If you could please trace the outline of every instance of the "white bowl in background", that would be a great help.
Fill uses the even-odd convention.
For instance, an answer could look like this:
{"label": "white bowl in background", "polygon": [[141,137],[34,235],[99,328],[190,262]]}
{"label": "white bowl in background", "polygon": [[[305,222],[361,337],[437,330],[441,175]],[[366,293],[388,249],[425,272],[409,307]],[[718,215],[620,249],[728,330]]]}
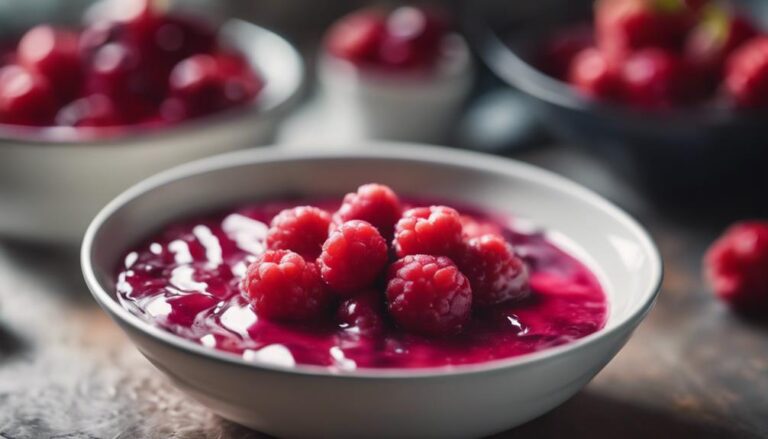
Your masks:
{"label": "white bowl in background", "polygon": [[459,117],[462,107],[470,93],[473,85],[474,73],[471,55],[465,40],[457,34],[450,34],[446,40],[444,56],[433,73],[415,73],[378,71],[374,68],[360,68],[349,62],[332,56],[326,53],[321,54],[318,66],[318,79],[321,86],[322,98],[334,125],[352,131],[349,137],[432,143],[440,143],[446,140]]}
{"label": "white bowl in background", "polygon": [[[100,212],[89,227],[82,246],[82,265],[85,279],[97,301],[127,333],[140,351],[181,389],[223,417],[278,437],[458,437],[477,437],[509,429],[551,410],[581,389],[618,352],[655,302],[662,276],[661,259],[650,237],[631,217],[597,195],[561,177],[529,165],[496,157],[418,145],[381,143],[357,152],[289,152],[277,150],[243,151],[210,158],[172,169],[142,182],[117,197]],[[170,221],[248,201],[294,194],[310,196],[340,195],[365,182],[385,183],[402,193],[447,200],[522,217],[567,237],[572,251],[598,275],[609,298],[609,316],[605,328],[569,344],[526,355],[474,365],[417,369],[361,369],[353,371],[333,371],[315,366],[282,367],[207,348],[155,326],[124,309],[115,299],[115,268],[127,250]]]}
{"label": "white bowl in background", "polygon": [[222,40],[240,50],[265,79],[265,87],[252,104],[170,126],[155,129],[126,127],[125,132],[113,137],[101,135],[100,129],[87,130],[87,138],[80,137],[75,129],[63,127],[35,128],[0,125],[0,235],[23,240],[73,245],[79,243],[89,221],[104,204],[127,187],[150,175],[172,166],[218,153],[272,142],[277,126],[299,94],[304,81],[304,67],[300,55],[287,41],[270,31],[250,23],[231,18],[224,23],[219,32]]}

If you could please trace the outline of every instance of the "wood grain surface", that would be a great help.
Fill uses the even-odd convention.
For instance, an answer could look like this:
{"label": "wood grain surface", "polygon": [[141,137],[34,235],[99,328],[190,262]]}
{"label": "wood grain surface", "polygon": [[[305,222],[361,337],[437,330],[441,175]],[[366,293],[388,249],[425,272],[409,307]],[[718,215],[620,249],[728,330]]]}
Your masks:
{"label": "wood grain surface", "polygon": [[[768,325],[738,318],[710,296],[700,280],[700,257],[706,246],[720,232],[723,220],[705,224],[686,218],[669,218],[623,186],[582,154],[563,147],[525,154],[523,158],[560,171],[617,200],[650,228],[665,258],[666,277],[660,301],[624,349],[581,393],[554,411],[501,437],[528,438],[671,438],[768,437]],[[76,253],[5,242],[0,244],[0,437],[9,439],[28,438],[224,438],[241,439],[263,436],[211,415],[205,408],[181,394],[135,350],[123,334],[96,305],[81,282]]]}

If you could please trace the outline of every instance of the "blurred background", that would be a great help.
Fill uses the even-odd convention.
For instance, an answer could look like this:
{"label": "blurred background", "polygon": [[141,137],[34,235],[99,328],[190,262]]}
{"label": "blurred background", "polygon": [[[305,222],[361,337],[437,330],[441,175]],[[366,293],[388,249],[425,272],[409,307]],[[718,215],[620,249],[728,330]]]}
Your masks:
{"label": "blurred background", "polygon": [[[766,216],[768,116],[764,108],[742,108],[725,97],[720,79],[696,96],[654,107],[635,95],[630,102],[606,95],[588,95],[548,73],[539,60],[559,31],[591,23],[594,4],[591,0],[457,0],[418,4],[444,9],[466,52],[466,62],[459,49],[446,57],[461,60],[460,67],[413,78],[383,80],[383,92],[357,71],[328,62],[326,36],[331,25],[350,12],[372,5],[392,7],[402,4],[343,0],[313,1],[178,0],[156,2],[226,22],[234,18],[259,27],[230,27],[226,34],[264,81],[261,99],[209,115],[110,132],[18,127],[4,121],[0,132],[0,437],[123,438],[133,437],[248,438],[261,435],[217,418],[179,393],[145,362],[90,298],[81,280],[75,249],[89,218],[121,189],[166,167],[226,150],[275,143],[281,148],[356,148],[369,138],[433,143],[526,161],[560,173],[600,193],[638,218],[653,233],[665,260],[666,277],[659,303],[633,340],[587,389],[553,413],[509,433],[508,437],[768,437],[768,347],[765,321],[733,313],[713,295],[702,277],[702,258],[709,245],[734,221]],[[91,2],[76,0],[0,1],[0,29],[15,38],[33,25],[48,21],[78,25]],[[737,10],[754,24],[754,35],[763,35],[768,1],[728,1],[725,11]],[[694,84],[710,73],[694,69],[679,73],[664,63],[657,76]],[[731,24],[720,16],[717,26],[720,45]],[[402,87],[431,92],[410,101]],[[419,108],[419,101],[444,110],[430,114]],[[656,82],[637,92],[641,97],[656,93]],[[0,115],[7,103],[0,89]]]}

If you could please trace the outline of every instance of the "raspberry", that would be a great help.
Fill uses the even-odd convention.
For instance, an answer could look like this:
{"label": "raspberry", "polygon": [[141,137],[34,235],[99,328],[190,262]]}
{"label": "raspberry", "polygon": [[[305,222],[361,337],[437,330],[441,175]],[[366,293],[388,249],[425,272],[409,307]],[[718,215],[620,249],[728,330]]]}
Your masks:
{"label": "raspberry", "polygon": [[197,54],[183,60],[174,67],[169,78],[169,98],[164,102],[161,111],[166,119],[174,121],[197,117],[247,103],[254,98],[263,87],[261,79],[254,74],[243,59],[227,54]]}
{"label": "raspberry", "polygon": [[390,269],[386,293],[389,313],[402,328],[415,333],[434,336],[455,334],[461,332],[470,317],[472,301],[472,291],[468,280],[449,258],[426,255],[409,255],[393,263]]}
{"label": "raspberry", "polygon": [[577,54],[574,58],[570,68],[568,80],[575,88],[585,95],[594,98],[598,98],[612,100],[620,97],[621,91],[621,83],[617,71],[611,66],[606,58],[600,51],[595,48],[587,48]]}
{"label": "raspberry", "polygon": [[697,85],[697,75],[689,67],[682,58],[670,52],[658,49],[644,49],[633,54],[623,66],[622,77],[625,98],[627,102],[635,106],[652,109],[667,108],[689,103],[698,98],[701,91]]}
{"label": "raspberry", "polygon": [[321,254],[318,260],[320,266],[322,278],[331,290],[343,296],[350,296],[361,289],[372,285],[376,278],[381,272],[387,262],[388,254],[386,242],[375,227],[364,221],[354,220],[344,223],[330,235],[323,245]]}
{"label": "raspberry", "polygon": [[507,301],[521,299],[529,295],[528,272],[524,262],[515,254],[510,244],[502,236],[489,234],[481,237],[470,239],[459,261],[462,272],[468,277],[473,293],[473,300],[476,305],[483,306],[493,306]]}
{"label": "raspberry", "polygon": [[344,198],[343,202],[336,215],[336,221],[340,223],[352,220],[363,220],[377,228],[383,237],[391,239],[395,224],[401,216],[402,208],[399,199],[392,189],[387,186],[378,184],[366,184],[359,187],[355,193],[348,193]]}
{"label": "raspberry", "polygon": [[768,106],[768,37],[763,36],[752,39],[745,43],[730,56],[727,63],[725,78],[725,88],[728,94],[737,106],[741,108],[758,108]]}
{"label": "raspberry", "polygon": [[403,6],[395,9],[388,14],[380,10],[373,9],[361,11],[348,15],[332,27],[326,40],[328,51],[334,56],[356,63],[376,64],[388,68],[411,69],[431,66],[440,54],[440,46],[448,25],[437,10],[418,7]]}
{"label": "raspberry", "polygon": [[50,85],[45,78],[23,67],[15,65],[10,65],[0,69],[0,119],[2,123],[39,126],[51,123],[56,111],[56,98]]}
{"label": "raspberry", "polygon": [[314,259],[319,255],[323,244],[327,238],[331,219],[330,214],[323,210],[312,206],[301,206],[283,210],[272,219],[266,238],[267,248],[274,250],[280,249],[294,251],[305,257]]}
{"label": "raspberry", "polygon": [[305,261],[299,254],[285,250],[267,250],[254,261],[248,268],[243,283],[245,293],[257,314],[262,317],[277,320],[295,321],[316,318],[326,309],[330,297],[320,277],[319,270],[314,263]]}
{"label": "raspberry", "polygon": [[467,215],[461,215],[461,221],[463,229],[463,236],[467,239],[478,237],[488,234],[495,234],[499,235],[502,234],[502,230],[500,226],[494,222],[483,220],[479,220]]}
{"label": "raspberry", "polygon": [[416,254],[425,254],[437,256],[453,256],[460,250],[462,243],[462,227],[461,218],[457,211],[451,208],[443,206],[431,206],[411,209],[405,212],[403,216],[397,223],[395,229],[394,248],[398,257]]}
{"label": "raspberry", "polygon": [[331,28],[326,39],[326,44],[330,53],[335,56],[355,63],[376,61],[378,53],[378,48],[385,31],[385,21],[384,14],[377,10],[365,10],[348,15],[342,19]]}
{"label": "raspberry", "polygon": [[437,10],[429,10],[425,8],[409,6],[402,6],[391,12],[386,21],[386,27],[379,50],[380,61],[386,66],[403,69],[427,68],[433,64],[440,54],[440,47],[447,29],[447,24]]}
{"label": "raspberry", "polygon": [[78,35],[74,32],[55,28],[49,25],[39,25],[26,32],[19,42],[18,49],[18,57],[21,64],[33,71],[45,77],[62,100],[67,100],[77,95],[82,74],[79,53]]}
{"label": "raspberry", "polygon": [[737,224],[732,226],[710,247],[705,256],[704,265],[706,276],[716,295],[729,304],[738,309],[749,311],[763,311],[768,309],[768,244],[768,222],[751,221]]}
{"label": "raspberry", "polygon": [[165,94],[165,81],[161,82],[147,75],[146,61],[137,49],[129,45],[117,42],[111,42],[99,47],[94,53],[86,75],[86,90],[92,94],[102,94],[119,103],[121,114],[126,121],[130,123],[136,122],[146,117],[155,111],[154,99]]}
{"label": "raspberry", "polygon": [[692,31],[686,40],[685,49],[685,57],[700,70],[707,75],[713,86],[719,83],[725,61],[727,57],[746,41],[756,36],[758,32],[755,26],[745,17],[712,5],[707,10],[708,12],[703,20]]}
{"label": "raspberry", "polygon": [[381,293],[373,290],[369,290],[355,296],[346,300],[341,303],[337,312],[337,319],[343,328],[358,332],[363,335],[372,335],[380,333],[384,327],[384,321],[382,313],[383,307],[383,299]]}
{"label": "raspberry", "polygon": [[600,48],[612,62],[619,62],[636,50],[651,47],[675,50],[680,47],[696,16],[696,11],[681,0],[601,0],[596,3],[595,16],[596,39]]}

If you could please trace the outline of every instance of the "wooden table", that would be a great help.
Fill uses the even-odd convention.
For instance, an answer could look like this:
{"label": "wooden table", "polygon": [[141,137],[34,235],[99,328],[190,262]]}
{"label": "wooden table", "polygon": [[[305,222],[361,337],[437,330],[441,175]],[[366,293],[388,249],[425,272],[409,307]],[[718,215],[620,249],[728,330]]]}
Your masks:
{"label": "wooden table", "polygon": [[[700,279],[701,253],[724,225],[720,223],[702,225],[699,220],[666,217],[581,153],[562,147],[525,153],[520,157],[571,176],[617,201],[647,225],[659,243],[665,260],[666,280],[657,306],[619,355],[581,393],[551,413],[499,437],[532,438],[667,438],[768,437],[768,326],[739,319],[710,296]],[[249,438],[261,435],[220,419],[179,392],[133,348],[127,339],[92,300],[81,281],[76,253],[0,242],[0,438]]]}

